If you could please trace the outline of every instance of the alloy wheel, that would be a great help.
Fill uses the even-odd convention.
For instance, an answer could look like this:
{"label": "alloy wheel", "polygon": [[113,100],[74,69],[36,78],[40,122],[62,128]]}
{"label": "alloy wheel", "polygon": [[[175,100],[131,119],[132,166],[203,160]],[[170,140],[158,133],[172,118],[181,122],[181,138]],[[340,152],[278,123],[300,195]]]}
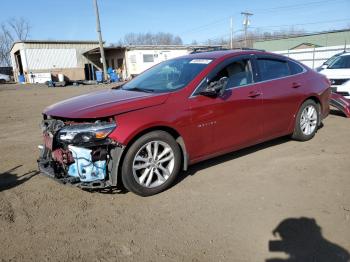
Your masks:
{"label": "alloy wheel", "polygon": [[166,143],[162,141],[151,141],[142,146],[136,154],[134,158],[132,168],[134,177],[137,182],[142,186],[148,188],[153,188],[161,185],[165,183],[172,173],[174,166],[175,161],[173,149]]}
{"label": "alloy wheel", "polygon": [[318,120],[317,117],[317,112],[316,108],[312,105],[307,105],[302,112],[300,119],[300,128],[303,134],[309,136],[307,135],[311,135],[315,130],[317,125]]}

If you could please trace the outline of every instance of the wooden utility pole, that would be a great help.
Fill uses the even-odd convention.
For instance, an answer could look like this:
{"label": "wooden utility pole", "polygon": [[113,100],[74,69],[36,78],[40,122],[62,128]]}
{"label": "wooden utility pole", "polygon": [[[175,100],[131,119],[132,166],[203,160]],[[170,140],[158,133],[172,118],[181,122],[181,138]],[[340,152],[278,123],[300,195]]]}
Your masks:
{"label": "wooden utility pole", "polygon": [[241,15],[244,15],[243,26],[244,24],[244,35],[245,39],[244,44],[245,42],[245,47],[247,47],[247,30],[250,23],[249,18],[249,17],[253,15],[252,13],[245,12],[241,12]]}
{"label": "wooden utility pole", "polygon": [[95,9],[96,17],[96,28],[99,40],[99,43],[102,63],[103,65],[103,77],[105,81],[107,78],[107,68],[105,56],[103,43],[101,29],[99,15],[99,11],[98,7],[97,0],[93,0],[94,5]]}
{"label": "wooden utility pole", "polygon": [[231,16],[230,21],[230,48],[233,49],[233,19]]}

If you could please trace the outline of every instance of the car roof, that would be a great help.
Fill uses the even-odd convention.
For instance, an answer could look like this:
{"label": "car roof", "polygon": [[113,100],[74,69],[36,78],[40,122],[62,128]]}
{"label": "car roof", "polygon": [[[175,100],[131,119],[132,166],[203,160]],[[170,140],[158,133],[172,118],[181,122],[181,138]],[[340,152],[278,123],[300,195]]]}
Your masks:
{"label": "car roof", "polygon": [[340,55],[341,56],[349,56],[350,54],[350,52],[345,52]]}
{"label": "car roof", "polygon": [[271,54],[261,50],[250,49],[244,50],[238,49],[236,50],[222,50],[218,51],[200,52],[197,53],[197,52],[189,54],[190,55],[183,56],[183,58],[188,58],[207,59],[216,59],[225,57],[229,56],[233,56],[247,54],[256,54],[260,53]]}

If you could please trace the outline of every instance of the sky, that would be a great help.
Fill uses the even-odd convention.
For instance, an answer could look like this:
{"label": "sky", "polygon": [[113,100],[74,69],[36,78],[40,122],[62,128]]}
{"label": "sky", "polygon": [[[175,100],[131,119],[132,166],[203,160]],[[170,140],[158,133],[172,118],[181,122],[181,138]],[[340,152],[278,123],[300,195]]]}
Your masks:
{"label": "sky", "polygon": [[[226,0],[178,0],[174,1],[158,0],[98,0],[103,38],[108,43],[115,43],[128,33],[167,32],[180,36],[185,44],[190,44],[194,39],[199,43],[203,43],[208,39],[228,38],[230,30],[230,17],[232,17],[235,35],[241,33],[243,20],[241,12],[246,11],[253,13],[250,22],[250,30],[273,31],[292,28],[303,29],[307,32],[342,29],[346,26],[350,27],[350,0],[252,0],[248,1]],[[1,10],[0,23],[14,17],[25,17],[31,25],[30,39],[39,40],[97,40],[95,14],[92,0],[17,0],[15,1],[0,1]]]}

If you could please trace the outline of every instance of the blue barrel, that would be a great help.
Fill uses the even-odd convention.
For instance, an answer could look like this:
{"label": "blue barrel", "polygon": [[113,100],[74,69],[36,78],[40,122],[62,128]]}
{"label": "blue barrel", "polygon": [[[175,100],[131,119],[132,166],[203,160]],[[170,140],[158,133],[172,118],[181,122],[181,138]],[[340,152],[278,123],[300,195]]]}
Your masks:
{"label": "blue barrel", "polygon": [[96,71],[96,81],[100,83],[101,82],[103,82],[103,71]]}
{"label": "blue barrel", "polygon": [[19,83],[25,83],[25,76],[23,74],[19,74],[21,75],[18,75],[18,79]]}
{"label": "blue barrel", "polygon": [[110,74],[110,78],[111,82],[118,82],[119,81],[119,77],[117,73],[115,72],[111,72]]}

